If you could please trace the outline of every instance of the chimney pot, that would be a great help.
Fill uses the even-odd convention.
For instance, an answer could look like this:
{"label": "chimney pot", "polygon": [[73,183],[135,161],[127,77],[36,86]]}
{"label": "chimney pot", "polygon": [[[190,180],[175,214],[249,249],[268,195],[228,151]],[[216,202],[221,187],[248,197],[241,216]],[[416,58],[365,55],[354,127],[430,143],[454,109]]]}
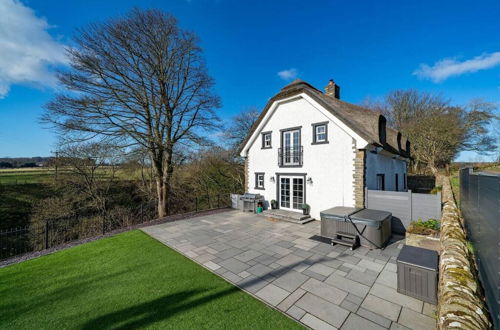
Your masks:
{"label": "chimney pot", "polygon": [[335,83],[333,79],[330,79],[326,87],[325,88],[325,94],[332,96],[338,99],[340,99],[340,86]]}

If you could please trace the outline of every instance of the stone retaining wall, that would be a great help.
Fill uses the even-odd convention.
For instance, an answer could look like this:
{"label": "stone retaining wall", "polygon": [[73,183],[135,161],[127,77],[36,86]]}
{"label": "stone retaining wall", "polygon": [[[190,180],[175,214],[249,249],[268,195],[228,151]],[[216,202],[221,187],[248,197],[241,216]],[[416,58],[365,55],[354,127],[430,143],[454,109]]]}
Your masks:
{"label": "stone retaining wall", "polygon": [[466,236],[463,226],[463,221],[460,216],[455,202],[448,177],[439,177],[439,181],[442,186],[442,195],[444,204],[441,222],[441,234],[440,238],[442,249],[440,257],[439,272],[438,313],[438,329],[451,329],[455,328],[466,329],[489,329],[491,326],[480,285],[478,280],[473,257],[468,249]]}

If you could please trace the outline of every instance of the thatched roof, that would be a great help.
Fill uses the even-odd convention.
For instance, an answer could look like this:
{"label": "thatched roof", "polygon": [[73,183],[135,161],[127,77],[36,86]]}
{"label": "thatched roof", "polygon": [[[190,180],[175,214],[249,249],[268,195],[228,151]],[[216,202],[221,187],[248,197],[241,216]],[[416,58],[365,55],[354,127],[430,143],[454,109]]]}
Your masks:
{"label": "thatched roof", "polygon": [[248,141],[264,117],[271,106],[275,101],[303,93],[307,94],[349,127],[360,136],[371,144],[382,147],[388,151],[407,157],[409,156],[405,149],[406,139],[401,143],[401,147],[398,146],[397,138],[399,132],[391,128],[386,128],[384,142],[384,134],[380,134],[379,126],[385,128],[385,117],[379,113],[363,107],[345,102],[332,96],[325,94],[308,83],[298,79],[282,88],[280,92],[271,98],[241,145],[241,150]]}

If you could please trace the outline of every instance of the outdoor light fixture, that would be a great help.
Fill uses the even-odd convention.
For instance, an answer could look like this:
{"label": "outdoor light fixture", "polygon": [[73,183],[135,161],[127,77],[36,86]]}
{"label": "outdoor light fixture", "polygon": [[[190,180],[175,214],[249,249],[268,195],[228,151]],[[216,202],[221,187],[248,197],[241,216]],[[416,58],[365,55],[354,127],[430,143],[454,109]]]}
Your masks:
{"label": "outdoor light fixture", "polygon": [[313,182],[312,178],[310,176],[307,180],[308,185],[309,184],[312,184]]}
{"label": "outdoor light fixture", "polygon": [[271,176],[270,179],[271,182],[275,182],[275,177],[273,176]]}

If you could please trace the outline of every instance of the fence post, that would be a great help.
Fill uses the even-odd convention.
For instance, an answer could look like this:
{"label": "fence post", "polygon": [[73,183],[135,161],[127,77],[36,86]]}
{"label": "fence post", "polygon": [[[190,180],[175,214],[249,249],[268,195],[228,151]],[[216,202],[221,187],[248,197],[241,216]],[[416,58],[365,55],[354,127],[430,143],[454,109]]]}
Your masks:
{"label": "fence post", "polygon": [[413,217],[413,211],[412,190],[410,189],[408,189],[409,205],[409,209],[410,223],[414,220]]}
{"label": "fence post", "polygon": [[368,188],[366,187],[364,189],[365,191],[363,192],[365,192],[364,196],[365,202],[364,200],[365,204],[365,208],[368,208]]}
{"label": "fence post", "polygon": [[49,240],[48,242],[49,235],[49,220],[46,220],[45,229],[45,249],[48,249],[49,247]]}

